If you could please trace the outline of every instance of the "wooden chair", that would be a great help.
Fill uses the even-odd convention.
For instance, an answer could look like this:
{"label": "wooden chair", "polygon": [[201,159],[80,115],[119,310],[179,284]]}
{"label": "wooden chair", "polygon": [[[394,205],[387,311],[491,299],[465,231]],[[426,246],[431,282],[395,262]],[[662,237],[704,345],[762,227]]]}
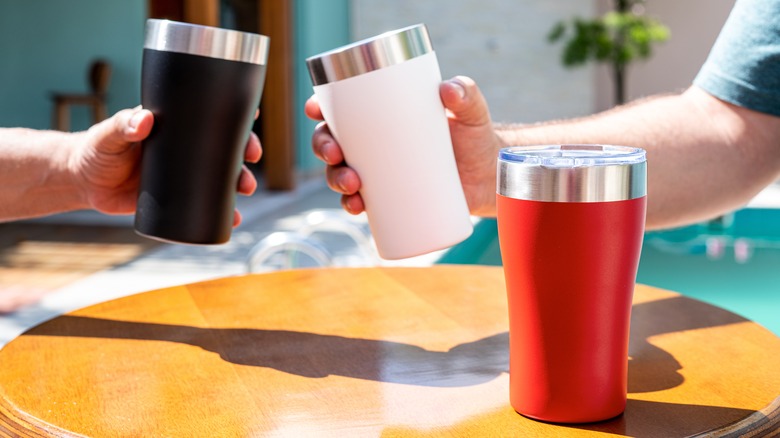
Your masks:
{"label": "wooden chair", "polygon": [[88,81],[89,79],[90,91],[87,93],[79,94],[53,93],[52,98],[54,103],[53,120],[53,128],[62,131],[70,131],[70,107],[73,105],[85,105],[91,107],[93,118],[93,123],[97,123],[108,118],[106,103],[107,92],[111,76],[111,66],[106,60],[96,60],[90,65]]}

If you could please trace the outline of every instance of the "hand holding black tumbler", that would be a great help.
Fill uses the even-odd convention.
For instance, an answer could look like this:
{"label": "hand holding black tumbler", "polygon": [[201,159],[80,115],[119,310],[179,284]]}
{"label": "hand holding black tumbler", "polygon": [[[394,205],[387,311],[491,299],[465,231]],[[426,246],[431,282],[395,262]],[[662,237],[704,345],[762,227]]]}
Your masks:
{"label": "hand holding black tumbler", "polygon": [[142,146],[141,175],[134,229],[141,235],[165,241],[196,244],[217,244],[226,242],[231,236],[237,183],[243,160],[244,150],[262,94],[269,39],[262,35],[150,18],[147,22],[142,69],[142,106],[152,111],[155,117],[154,128]]}

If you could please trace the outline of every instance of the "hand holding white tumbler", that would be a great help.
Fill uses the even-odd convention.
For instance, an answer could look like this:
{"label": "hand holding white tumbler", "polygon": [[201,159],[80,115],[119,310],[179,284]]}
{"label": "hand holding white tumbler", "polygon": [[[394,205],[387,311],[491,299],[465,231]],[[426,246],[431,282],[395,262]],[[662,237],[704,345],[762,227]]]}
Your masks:
{"label": "hand holding white tumbler", "polygon": [[380,256],[386,259],[398,259],[424,254],[451,246],[467,238],[472,233],[472,225],[454,157],[446,114],[439,95],[441,76],[437,59],[425,26],[421,24],[387,33],[308,58],[307,63],[322,112],[332,134],[342,147],[346,162],[359,174],[362,184],[361,192],[370,225]]}

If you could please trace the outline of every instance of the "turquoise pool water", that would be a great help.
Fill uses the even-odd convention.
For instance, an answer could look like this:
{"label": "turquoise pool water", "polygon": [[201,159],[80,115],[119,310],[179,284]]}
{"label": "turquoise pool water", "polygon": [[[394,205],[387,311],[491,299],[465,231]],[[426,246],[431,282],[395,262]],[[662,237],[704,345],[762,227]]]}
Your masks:
{"label": "turquoise pool water", "polygon": [[[745,208],[718,220],[677,229],[645,233],[637,282],[675,291],[690,297],[719,306],[757,322],[780,336],[780,209],[759,209]],[[471,237],[444,254],[438,263],[501,265],[501,261],[495,220],[481,220]]]}

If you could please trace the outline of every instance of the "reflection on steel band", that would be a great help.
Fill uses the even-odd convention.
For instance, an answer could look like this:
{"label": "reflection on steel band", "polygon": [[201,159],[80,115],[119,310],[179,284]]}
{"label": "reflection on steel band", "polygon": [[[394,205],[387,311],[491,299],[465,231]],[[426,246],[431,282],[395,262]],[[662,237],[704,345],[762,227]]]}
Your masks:
{"label": "reflection on steel band", "polygon": [[146,27],[144,48],[161,51],[181,53],[261,65],[266,65],[268,56],[270,38],[262,35],[251,33],[159,19],[148,19]]}
{"label": "reflection on steel band", "polygon": [[498,194],[511,198],[527,200],[555,202],[605,202],[626,200],[647,196],[646,176],[646,162],[620,165],[609,165],[561,168],[552,168],[540,166],[529,166],[498,160]]}
{"label": "reflection on steel band", "polygon": [[432,44],[424,23],[386,33],[311,57],[306,60],[314,86],[338,81],[401,63],[405,61],[428,53],[433,51]]}

